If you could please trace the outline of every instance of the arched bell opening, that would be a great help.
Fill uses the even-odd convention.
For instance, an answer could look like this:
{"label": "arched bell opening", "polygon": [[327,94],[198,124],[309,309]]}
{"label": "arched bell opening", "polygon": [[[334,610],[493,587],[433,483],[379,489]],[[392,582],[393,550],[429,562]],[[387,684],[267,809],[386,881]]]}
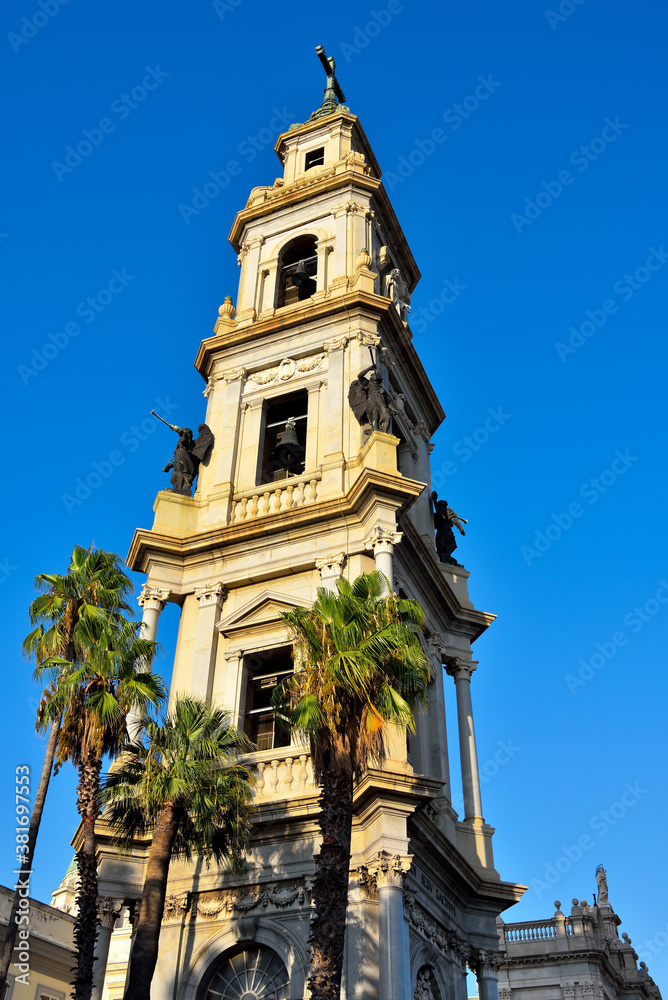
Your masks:
{"label": "arched bell opening", "polygon": [[291,240],[281,251],[278,265],[277,308],[309,299],[317,289],[317,238],[312,235],[304,235]]}

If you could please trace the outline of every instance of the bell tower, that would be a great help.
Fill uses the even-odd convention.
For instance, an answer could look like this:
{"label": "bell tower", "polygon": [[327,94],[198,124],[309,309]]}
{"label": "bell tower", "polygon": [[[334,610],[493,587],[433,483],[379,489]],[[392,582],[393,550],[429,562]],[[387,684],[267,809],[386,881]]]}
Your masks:
{"label": "bell tower", "polygon": [[[343,995],[349,1000],[466,999],[466,964],[477,973],[481,1000],[496,1000],[496,916],[520,897],[522,887],[501,880],[493,865],[491,828],[483,820],[471,700],[472,644],[494,619],[469,601],[467,569],[437,558],[430,498],[430,439],[445,415],[412,343],[408,305],[421,276],[382,183],[380,169],[358,118],[344,106],[333,63],[320,54],[329,77],[324,103],[305,123],[294,125],[275,143],[282,170],[272,185],[254,187],[228,234],[240,267],[236,307],[229,295],[221,305],[212,335],[202,340],[195,363],[205,385],[206,423],[214,436],[192,497],[165,489],[157,494],[153,527],[136,531],[127,563],[148,578],[141,594],[146,634],[155,637],[161,608],[170,600],[182,608],[171,695],[188,690],[226,707],[259,748],[251,757],[257,775],[253,847],[244,876],[195,864],[173,863],[153,995],[156,1000],[236,998],[234,978],[252,968],[277,998],[307,997],[309,885],[317,843],[317,799],[308,748],[291,741],[271,713],[271,692],[292,666],[280,611],[311,603],[319,586],[334,588],[337,578],[380,568],[396,591],[421,603],[428,623],[425,645],[433,667],[427,702],[411,740],[395,735],[383,770],[370,769],[356,791]],[[109,848],[101,867],[101,892],[127,905],[141,893],[143,858],[118,859]],[[455,812],[448,757],[444,689],[454,678],[458,717],[446,721],[459,740],[464,815]],[[123,959],[122,930],[113,931],[105,997],[116,1000]]]}

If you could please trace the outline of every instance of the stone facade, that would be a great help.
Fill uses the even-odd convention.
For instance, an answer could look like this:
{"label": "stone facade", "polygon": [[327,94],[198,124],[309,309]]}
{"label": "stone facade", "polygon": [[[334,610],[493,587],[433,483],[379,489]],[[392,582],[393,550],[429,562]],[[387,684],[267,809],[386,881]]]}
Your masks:
{"label": "stone facade", "polygon": [[[236,310],[229,296],[220,308],[213,335],[202,341],[195,363],[205,383],[206,417],[215,439],[192,498],[163,490],[157,496],[153,527],[136,531],[127,563],[148,578],[140,599],[146,637],[156,638],[160,611],[169,600],[182,608],[171,693],[190,691],[225,706],[261,748],[250,757],[257,774],[253,846],[245,876],[185,862],[173,862],[152,1000],[204,1000],[210,987],[226,999],[228,977],[253,964],[271,996],[293,1000],[306,996],[312,857],[318,847],[317,796],[308,748],[282,738],[268,709],[267,693],[291,664],[280,611],[311,603],[319,586],[334,587],[337,578],[380,568],[396,591],[421,603],[428,623],[425,646],[432,664],[432,682],[413,737],[392,734],[383,770],[370,768],[356,790],[343,994],[347,1000],[466,999],[466,965],[476,970],[483,1000],[496,1000],[496,916],[519,898],[524,887],[502,881],[493,864],[492,829],[483,819],[472,710],[473,642],[494,620],[469,600],[467,569],[437,560],[430,502],[430,439],[445,415],[412,344],[407,303],[420,275],[380,179],[380,170],[357,118],[342,106],[334,113],[288,130],[275,145],[285,172],[270,187],[255,187],[229,233],[241,269]],[[120,916],[98,950],[107,971],[102,1000],[117,1000],[122,994],[130,937],[129,915],[141,892],[148,844],[138,843],[131,857],[118,856],[100,823],[100,891]],[[389,433],[359,421],[348,403],[349,386],[375,360],[395,411]],[[447,748],[444,685],[454,678],[461,763],[464,816],[454,811]],[[302,443],[303,461],[289,472],[275,466],[270,446],[290,417]],[[289,276],[299,270],[309,295],[300,297]]]}
{"label": "stone facade", "polygon": [[650,977],[645,962],[638,963],[638,958],[628,934],[619,935],[617,928],[622,922],[607,900],[607,883],[603,874],[603,884],[599,881],[598,904],[592,905],[573,899],[569,917],[562,912],[560,901],[555,902],[556,911],[553,917],[545,920],[506,924],[499,916],[497,921],[501,956],[498,974],[499,1000],[623,1000],[662,1000],[659,989]]}
{"label": "stone facade", "polygon": [[[8,985],[4,1000],[63,1000],[70,994],[71,970],[74,964],[73,917],[52,906],[28,898],[29,909],[21,911],[28,916],[28,924],[20,923],[19,930],[29,930],[28,947],[25,953],[18,949],[9,968]],[[4,938],[12,907],[14,890],[0,885],[0,932]],[[17,938],[16,944],[21,946],[22,940]]]}

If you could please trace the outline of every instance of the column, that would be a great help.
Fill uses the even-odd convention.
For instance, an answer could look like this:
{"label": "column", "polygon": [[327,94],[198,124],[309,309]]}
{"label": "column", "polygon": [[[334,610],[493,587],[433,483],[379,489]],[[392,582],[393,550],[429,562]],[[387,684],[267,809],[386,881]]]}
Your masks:
{"label": "column", "polygon": [[304,466],[306,472],[311,472],[318,467],[318,442],[319,420],[320,390],[324,383],[320,382],[308,388],[306,445]]}
{"label": "column", "polygon": [[345,383],[344,374],[344,351],[349,339],[346,335],[324,342],[324,349],[328,355],[328,366],[327,387],[325,395],[325,404],[326,418],[323,433],[324,442],[318,447],[318,452],[322,457],[322,473],[321,496],[343,493],[344,482],[343,475],[345,460],[343,449],[343,415],[348,408],[347,397],[348,387]]}
{"label": "column", "polygon": [[379,935],[378,945],[379,965],[379,996],[384,1000],[405,1000],[404,986],[406,978],[407,957],[403,929],[403,882],[405,873],[409,870],[413,856],[390,855],[386,851],[380,851],[375,862],[368,866],[368,871],[376,883],[378,895]]}
{"label": "column", "polygon": [[343,565],[346,557],[344,552],[332,554],[323,559],[316,561],[316,568],[320,571],[321,581],[321,587],[325,588],[333,593],[337,593],[336,581],[341,577]]}
{"label": "column", "polygon": [[257,484],[258,468],[261,449],[260,435],[261,437],[265,400],[260,395],[246,403],[244,414],[239,452],[237,479],[235,492],[249,489]]}
{"label": "column", "polygon": [[214,428],[216,433],[215,452],[217,456],[215,479],[216,486],[226,485],[231,489],[234,478],[241,413],[241,396],[245,385],[246,369],[241,367],[222,372],[220,378],[224,385],[224,398],[220,406],[220,415],[215,420]]}
{"label": "column", "polygon": [[498,989],[498,956],[491,952],[479,950],[469,963],[475,972],[478,984],[479,1000],[499,1000]]}
{"label": "column", "polygon": [[375,568],[385,576],[388,582],[390,591],[394,590],[393,577],[393,546],[401,541],[402,533],[390,530],[376,525],[364,543],[364,549],[373,551],[375,564]]}
{"label": "column", "polygon": [[477,661],[463,659],[455,657],[450,659],[446,665],[447,673],[455,679],[460,755],[464,804],[465,820],[482,819],[482,812],[480,788],[470,686],[472,673],[477,669]]}
{"label": "column", "polygon": [[451,801],[451,792],[447,738],[447,723],[445,711],[445,702],[442,661],[445,645],[441,636],[434,632],[428,637],[427,644],[434,671],[434,682],[428,686],[428,703],[427,707],[428,729],[428,758],[431,769],[429,773],[439,776],[443,781],[447,790],[447,796]]}
{"label": "column", "polygon": [[210,702],[211,698],[218,635],[215,627],[219,617],[221,608],[228,592],[221,582],[195,589],[195,595],[199,605],[198,619],[194,650],[192,658],[192,669],[189,693]]}
{"label": "column", "polygon": [[99,922],[93,969],[93,984],[91,996],[91,1000],[101,1000],[106,970],[111,937],[114,925],[120,913],[122,905],[122,900],[115,900],[110,897],[98,898],[97,914]]}
{"label": "column", "polygon": [[[137,600],[142,610],[142,617],[141,638],[150,641],[156,641],[159,617],[170,595],[170,590],[158,588],[145,583]],[[138,740],[141,734],[143,719],[138,713],[131,709],[127,714],[126,723],[128,738],[132,741]],[[150,664],[145,658],[139,658],[135,664],[135,672],[147,672],[150,668]]]}
{"label": "column", "polygon": [[155,641],[157,636],[157,629],[159,617],[165,606],[170,594],[169,590],[158,588],[145,583],[137,600],[142,610],[142,621],[141,638],[151,641]]}

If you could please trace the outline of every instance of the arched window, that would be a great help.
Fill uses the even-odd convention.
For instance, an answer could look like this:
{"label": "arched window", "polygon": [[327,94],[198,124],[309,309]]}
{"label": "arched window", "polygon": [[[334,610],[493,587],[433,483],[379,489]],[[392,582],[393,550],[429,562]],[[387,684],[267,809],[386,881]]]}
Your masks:
{"label": "arched window", "polygon": [[278,288],[277,307],[285,306],[310,298],[316,290],[317,260],[316,237],[308,235],[295,238],[282,249],[279,259],[278,272]]}
{"label": "arched window", "polygon": [[289,1000],[290,992],[290,983],[286,967],[276,953],[266,947],[255,945],[250,945],[225,958],[212,977],[205,995],[205,1000]]}

